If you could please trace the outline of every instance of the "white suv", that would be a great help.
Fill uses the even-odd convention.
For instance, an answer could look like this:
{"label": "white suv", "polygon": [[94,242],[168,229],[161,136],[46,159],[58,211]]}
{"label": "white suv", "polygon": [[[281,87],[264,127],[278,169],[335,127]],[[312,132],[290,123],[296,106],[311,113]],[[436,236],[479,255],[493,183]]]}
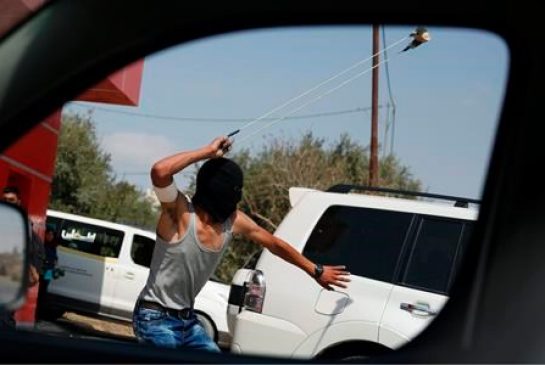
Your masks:
{"label": "white suv", "polygon": [[[477,201],[422,193],[402,192],[419,198],[409,199],[350,193],[359,190],[374,190],[401,195],[399,191],[343,185],[338,185],[325,192],[303,188],[290,188],[289,195],[292,208],[274,234],[288,242],[314,262],[330,265],[345,264],[352,275],[347,289],[325,290],[301,270],[264,250],[257,260],[237,272],[232,282],[228,310],[228,323],[233,336],[231,350],[236,353],[338,360],[369,356],[397,348],[408,342],[426,327],[446,302],[449,290],[478,214]],[[432,199],[447,200],[451,203],[433,201]]]}

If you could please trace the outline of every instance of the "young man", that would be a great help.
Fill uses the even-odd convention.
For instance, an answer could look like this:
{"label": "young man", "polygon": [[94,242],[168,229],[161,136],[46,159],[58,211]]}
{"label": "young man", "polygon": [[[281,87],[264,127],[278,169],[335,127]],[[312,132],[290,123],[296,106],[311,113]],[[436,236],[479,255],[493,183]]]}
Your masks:
{"label": "young man", "polygon": [[[219,351],[218,347],[207,335],[193,313],[193,306],[195,298],[217,266],[233,234],[240,234],[261,245],[288,262],[299,267],[316,280],[318,284],[332,291],[332,285],[345,288],[349,278],[344,266],[324,266],[314,264],[285,242],[263,229],[236,207],[242,196],[243,174],[238,164],[222,157],[232,144],[227,137],[218,137],[209,145],[194,151],[183,152],[163,159],[154,164],[151,170],[151,178],[157,196],[161,203],[162,211],[156,228],[157,238],[147,283],[140,295],[133,314],[133,327],[139,341],[172,348],[187,347],[212,351]],[[196,192],[191,200],[178,192],[172,176],[193,163],[209,159],[200,169],[197,176]]]}

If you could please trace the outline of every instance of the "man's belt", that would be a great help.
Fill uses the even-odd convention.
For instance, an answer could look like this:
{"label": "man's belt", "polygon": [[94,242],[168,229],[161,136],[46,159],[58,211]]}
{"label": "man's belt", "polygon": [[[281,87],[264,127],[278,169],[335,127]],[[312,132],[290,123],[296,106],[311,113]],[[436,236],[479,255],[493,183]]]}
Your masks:
{"label": "man's belt", "polygon": [[174,317],[185,320],[190,319],[193,315],[195,311],[191,308],[184,308],[180,310],[165,307],[155,302],[140,300],[139,303],[139,307],[149,309],[160,311]]}

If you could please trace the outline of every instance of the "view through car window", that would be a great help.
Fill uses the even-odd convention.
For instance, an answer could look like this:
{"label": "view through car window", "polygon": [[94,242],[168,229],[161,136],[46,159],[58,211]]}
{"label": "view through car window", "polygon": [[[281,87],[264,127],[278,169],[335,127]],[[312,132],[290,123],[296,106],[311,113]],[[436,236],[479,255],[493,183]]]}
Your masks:
{"label": "view through car window", "polygon": [[104,338],[171,347],[194,346],[177,338],[163,342],[150,333],[174,320],[197,326],[194,343],[204,350],[301,358],[354,359],[400,348],[424,330],[446,304],[479,212],[479,201],[502,103],[509,63],[508,49],[498,36],[478,30],[416,26],[330,26],[264,29],[225,34],[180,45],[135,62],[66,105],[38,126],[47,137],[49,158],[27,164],[51,163],[53,174],[34,183],[33,166],[22,170],[16,147],[2,155],[2,187],[14,189],[19,203],[27,210],[44,249],[39,285],[31,288],[37,295],[36,306],[26,307],[14,314],[20,329],[29,327],[44,334]]}

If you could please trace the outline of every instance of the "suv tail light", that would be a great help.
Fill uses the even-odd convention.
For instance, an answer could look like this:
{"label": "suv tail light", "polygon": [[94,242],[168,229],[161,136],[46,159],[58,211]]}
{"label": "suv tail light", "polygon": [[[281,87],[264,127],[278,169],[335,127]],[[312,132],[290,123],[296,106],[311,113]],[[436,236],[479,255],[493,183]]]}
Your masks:
{"label": "suv tail light", "polygon": [[266,289],[265,280],[263,272],[259,270],[254,270],[252,273],[248,282],[246,282],[245,289],[244,299],[243,304],[243,308],[252,311],[259,313],[262,312]]}

